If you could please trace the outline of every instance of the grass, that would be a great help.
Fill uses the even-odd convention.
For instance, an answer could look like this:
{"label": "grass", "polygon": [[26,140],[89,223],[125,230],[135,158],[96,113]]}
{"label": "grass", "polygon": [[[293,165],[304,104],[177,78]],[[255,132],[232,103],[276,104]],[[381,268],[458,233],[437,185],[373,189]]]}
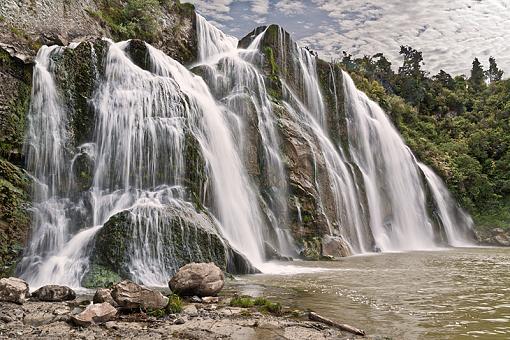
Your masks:
{"label": "grass", "polygon": [[183,309],[183,303],[181,299],[178,295],[174,294],[172,294],[168,296],[169,300],[167,305],[165,308],[159,309],[148,309],[147,311],[147,315],[152,316],[157,318],[161,318],[167,315],[180,313]]}
{"label": "grass", "polygon": [[253,298],[249,296],[236,296],[230,301],[230,306],[236,307],[247,308],[256,307],[262,312],[267,312],[276,315],[282,315],[282,308],[281,304],[277,302],[273,302],[263,297]]}

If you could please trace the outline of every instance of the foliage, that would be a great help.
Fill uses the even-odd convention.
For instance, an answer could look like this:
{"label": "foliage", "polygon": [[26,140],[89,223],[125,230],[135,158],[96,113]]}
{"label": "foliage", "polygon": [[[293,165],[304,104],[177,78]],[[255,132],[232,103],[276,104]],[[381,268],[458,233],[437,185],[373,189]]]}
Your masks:
{"label": "foliage", "polygon": [[169,299],[168,303],[166,307],[161,309],[149,309],[146,311],[147,315],[159,318],[161,318],[169,314],[174,314],[182,312],[183,308],[183,304],[181,299],[178,295],[174,294],[170,294],[168,297]]}
{"label": "foliage", "polygon": [[421,69],[423,59],[421,53],[404,45],[400,50],[404,57],[403,65],[395,73],[392,69],[391,65],[382,54],[354,59],[345,52],[340,65],[349,72],[358,87],[364,91],[386,111],[408,144],[420,160],[433,168],[444,180],[461,205],[470,211],[478,225],[504,226],[510,224],[510,216],[503,212],[509,207],[510,189],[510,80],[502,80],[502,73],[492,56],[489,61],[489,69],[485,72],[479,60],[474,60],[469,78],[462,75],[453,77],[442,70],[437,74],[430,76]]}
{"label": "foliage", "polygon": [[156,0],[103,0],[101,8],[97,11],[90,11],[89,13],[98,18],[108,25],[116,39],[121,40],[131,39],[135,38],[151,42],[155,41],[161,32],[161,28],[157,18],[161,16],[162,10],[162,6],[166,3]]}
{"label": "foliage", "polygon": [[235,296],[231,299],[230,306],[236,307],[247,308],[256,306],[261,311],[271,313],[277,315],[281,315],[282,311],[282,307],[280,303],[273,302],[263,297],[259,297],[255,298],[255,299],[249,296]]}
{"label": "foliage", "polygon": [[168,296],[169,300],[168,305],[167,303],[166,309],[167,313],[180,313],[183,309],[183,304],[181,299],[177,294],[172,294]]}

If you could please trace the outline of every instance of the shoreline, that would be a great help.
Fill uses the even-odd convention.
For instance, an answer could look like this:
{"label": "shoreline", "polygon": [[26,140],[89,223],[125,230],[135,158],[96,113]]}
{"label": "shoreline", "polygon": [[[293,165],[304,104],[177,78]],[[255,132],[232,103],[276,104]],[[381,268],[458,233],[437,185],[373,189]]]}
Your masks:
{"label": "shoreline", "polygon": [[211,302],[192,302],[193,298],[183,300],[182,312],[156,317],[140,310],[120,310],[114,319],[101,324],[93,324],[87,327],[75,326],[71,320],[71,316],[80,313],[91,301],[90,295],[80,295],[74,300],[62,302],[44,302],[31,299],[22,304],[0,302],[0,339],[57,339],[61,338],[86,339],[108,339],[112,338],[141,339],[290,339],[351,339],[364,338],[340,330],[336,327],[319,322],[308,320],[306,311],[283,311],[277,315],[254,306],[246,308],[231,306],[231,301],[236,295],[221,296]]}

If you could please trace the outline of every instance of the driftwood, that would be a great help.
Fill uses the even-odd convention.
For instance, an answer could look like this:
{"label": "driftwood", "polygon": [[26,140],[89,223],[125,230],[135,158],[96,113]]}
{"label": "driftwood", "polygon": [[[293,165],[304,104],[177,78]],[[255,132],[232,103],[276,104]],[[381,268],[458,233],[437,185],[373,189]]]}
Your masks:
{"label": "driftwood", "polygon": [[331,320],[323,317],[314,312],[309,312],[309,320],[320,322],[325,324],[353,334],[358,335],[365,336],[366,334],[364,330],[358,329],[349,325],[343,324],[338,323]]}

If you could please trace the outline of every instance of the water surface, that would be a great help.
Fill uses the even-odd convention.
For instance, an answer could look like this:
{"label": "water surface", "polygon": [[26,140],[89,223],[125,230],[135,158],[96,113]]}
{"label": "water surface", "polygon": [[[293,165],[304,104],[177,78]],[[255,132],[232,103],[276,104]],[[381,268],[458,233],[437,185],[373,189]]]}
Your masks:
{"label": "water surface", "polygon": [[242,276],[227,288],[239,290],[244,294],[269,296],[292,308],[311,309],[325,316],[366,330],[368,334],[389,336],[395,339],[510,339],[510,248],[459,248],[444,251],[399,253],[349,257],[333,262],[292,262],[291,266],[315,268],[324,268],[323,271],[282,275],[266,274]]}

